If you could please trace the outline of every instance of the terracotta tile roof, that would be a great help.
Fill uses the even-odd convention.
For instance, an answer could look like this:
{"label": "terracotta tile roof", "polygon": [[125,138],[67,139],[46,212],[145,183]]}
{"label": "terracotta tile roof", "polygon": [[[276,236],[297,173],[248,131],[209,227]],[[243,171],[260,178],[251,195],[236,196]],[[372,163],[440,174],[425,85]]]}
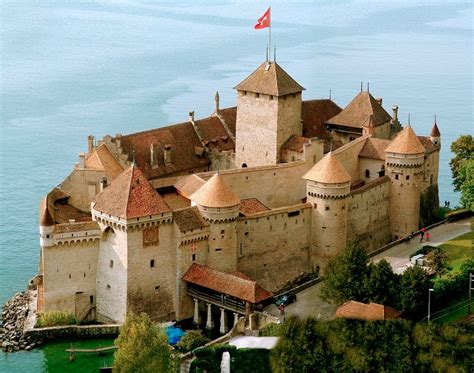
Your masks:
{"label": "terracotta tile roof", "polygon": [[332,183],[345,183],[351,181],[351,177],[344,167],[332,152],[329,152],[315,165],[302,177],[305,179],[310,180],[318,182],[331,184]]}
{"label": "terracotta tile roof", "polygon": [[164,200],[155,190],[144,175],[137,166],[132,165],[128,169],[124,171],[116,178],[112,182],[105,190],[97,195],[95,201],[94,209],[101,212],[117,217],[128,219],[151,215],[155,215],[171,211]]}
{"label": "terracotta tile roof", "polygon": [[428,153],[428,154],[433,152],[434,151],[438,150],[438,148],[432,142],[430,137],[421,136],[417,136],[421,143],[425,149],[425,152]]}
{"label": "terracotta tile roof", "polygon": [[178,192],[186,198],[190,199],[193,194],[207,182],[197,175],[193,174],[194,175],[185,176],[179,179],[178,181],[174,186]]}
{"label": "terracotta tile roof", "polygon": [[240,199],[225,182],[222,176],[218,173],[217,173],[209,179],[197,192],[192,195],[192,199],[199,205],[207,207],[229,207],[238,205],[240,203]]}
{"label": "terracotta tile roof", "polygon": [[235,146],[234,142],[229,136],[223,125],[217,116],[212,116],[207,118],[195,121],[195,124],[201,136],[201,138],[205,145],[211,149],[215,149],[221,151],[234,150]]}
{"label": "terracotta tile roof", "polygon": [[91,217],[90,214],[84,212],[69,204],[55,203],[54,208],[54,219],[57,224],[67,223],[71,220],[78,222],[90,221]]}
{"label": "terracotta tile roof", "polygon": [[297,83],[294,79],[275,62],[268,62],[266,61],[259,66],[253,73],[235,87],[233,88],[242,91],[246,91],[276,96],[282,96],[303,91],[305,89]]}
{"label": "terracotta tile roof", "polygon": [[389,307],[379,304],[375,303],[365,304],[360,302],[352,301],[348,301],[339,307],[336,312],[336,317],[343,318],[351,319],[372,320],[386,320],[399,318],[401,316],[401,312]]}
{"label": "terracotta tile roof", "polygon": [[[156,129],[122,136],[121,144],[123,152],[127,155],[129,161],[133,161],[133,151],[135,151],[135,158],[137,165],[147,177],[149,179],[161,177],[175,173],[194,169],[204,167],[210,164],[210,160],[205,153],[201,155],[196,155],[196,148],[203,147],[191,123],[187,122]],[[165,165],[164,160],[164,149],[165,145],[171,145],[171,165]],[[150,147],[153,143],[154,148],[155,160],[158,167],[153,169],[150,163],[151,158]]]}
{"label": "terracotta tile roof", "polygon": [[56,187],[54,189],[48,193],[48,198],[53,204],[61,200],[66,200],[71,196],[62,190]]}
{"label": "terracotta tile roof", "polygon": [[247,199],[242,199],[240,203],[240,213],[244,216],[246,216],[265,211],[269,211],[270,209],[257,199],[255,198],[249,198]]}
{"label": "terracotta tile roof", "polygon": [[188,270],[183,277],[183,280],[189,283],[204,287],[221,293],[226,294],[251,303],[256,304],[261,302],[273,296],[273,294],[259,286],[256,282],[251,280],[250,278],[241,273],[237,272],[230,274],[218,271],[205,266],[194,263]]}
{"label": "terracotta tile roof", "polygon": [[326,129],[324,123],[342,111],[340,107],[330,99],[322,99],[318,100],[310,100],[302,102],[302,114],[303,132],[303,136],[310,138],[315,137],[324,139],[329,137],[329,133]]}
{"label": "terracotta tile roof", "polygon": [[372,159],[385,160],[385,150],[391,142],[390,140],[387,140],[375,138],[368,138],[365,143],[359,154],[359,157],[371,158]]}
{"label": "terracotta tile roof", "polygon": [[48,199],[47,195],[46,197],[42,199],[40,206],[40,214],[39,225],[42,226],[48,227],[49,226],[54,226],[54,221],[49,211],[47,200],[49,200]]}
{"label": "terracotta tile roof", "polygon": [[97,222],[95,221],[86,221],[88,222],[83,222],[65,223],[56,225],[55,230],[55,234],[58,233],[66,233],[79,231],[92,230],[100,230],[100,228]]}
{"label": "terracotta tile roof", "polygon": [[438,127],[436,122],[435,122],[432,128],[430,136],[435,137],[440,137],[441,135]]}
{"label": "terracotta tile roof", "polygon": [[305,137],[294,135],[292,135],[282,147],[283,150],[289,150],[297,152],[302,153],[304,148],[304,145],[310,143],[309,139]]}
{"label": "terracotta tile roof", "polygon": [[123,170],[123,168],[108,148],[106,144],[102,144],[97,148],[86,158],[85,163],[85,168],[90,169],[104,171],[108,178],[112,179],[119,175]]}
{"label": "terracotta tile roof", "polygon": [[220,109],[218,114],[224,121],[234,136],[235,136],[236,132],[236,125],[237,107],[229,107],[231,108]]}
{"label": "terracotta tile roof", "polygon": [[182,232],[191,230],[192,229],[197,229],[209,226],[209,223],[203,219],[197,207],[195,206],[182,209],[173,212],[174,221]]}
{"label": "terracotta tile roof", "polygon": [[390,116],[370,93],[365,91],[362,91],[338,114],[325,123],[344,126],[361,128],[371,115],[373,115],[373,125],[376,126],[391,120]]}
{"label": "terracotta tile roof", "polygon": [[183,196],[176,191],[172,191],[164,192],[159,191],[159,193],[163,198],[166,203],[173,211],[191,206],[191,201],[187,198]]}
{"label": "terracotta tile roof", "polygon": [[425,149],[411,127],[412,126],[407,126],[402,130],[385,150],[386,152],[402,154],[418,154],[425,153]]}

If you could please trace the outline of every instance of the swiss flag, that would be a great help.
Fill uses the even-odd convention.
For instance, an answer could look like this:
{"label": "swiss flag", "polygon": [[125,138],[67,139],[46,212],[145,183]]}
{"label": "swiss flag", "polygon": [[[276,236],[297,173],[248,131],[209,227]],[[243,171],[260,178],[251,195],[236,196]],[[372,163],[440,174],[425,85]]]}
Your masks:
{"label": "swiss flag", "polygon": [[271,7],[269,7],[265,13],[259,18],[257,24],[253,27],[256,29],[261,29],[265,28],[270,27],[270,19]]}

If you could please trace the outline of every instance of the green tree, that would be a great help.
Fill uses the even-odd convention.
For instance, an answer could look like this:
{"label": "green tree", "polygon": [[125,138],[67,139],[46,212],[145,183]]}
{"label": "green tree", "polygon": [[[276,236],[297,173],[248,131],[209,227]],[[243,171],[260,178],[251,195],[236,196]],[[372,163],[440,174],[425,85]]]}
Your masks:
{"label": "green tree", "polygon": [[456,191],[460,191],[465,180],[466,175],[461,172],[462,165],[468,160],[472,160],[474,157],[474,141],[472,135],[462,135],[451,144],[451,150],[455,155],[450,162],[450,166],[452,171],[453,179],[453,184]]}
{"label": "green tree", "polygon": [[430,282],[428,276],[422,268],[418,266],[413,266],[404,271],[401,277],[399,299],[399,309],[403,310],[407,316],[416,317],[423,315],[427,308],[428,294],[428,290],[430,287]]}
{"label": "green tree", "polygon": [[373,302],[393,307],[397,307],[398,303],[398,297],[400,281],[399,276],[393,272],[391,265],[384,259],[381,259],[378,263],[369,265],[369,274],[364,285],[369,300]]}
{"label": "green tree", "polygon": [[131,314],[127,316],[126,321],[122,327],[119,335],[115,342],[119,349],[115,353],[115,372],[171,372],[175,370],[171,347],[169,346],[164,330],[151,320],[147,314],[143,313],[139,315]]}
{"label": "green tree", "polygon": [[350,242],[345,249],[331,260],[327,265],[324,278],[321,289],[321,298],[329,302],[337,304],[341,304],[348,300],[366,301],[367,297],[364,286],[368,272],[368,257],[365,251],[355,242]]}
{"label": "green tree", "polygon": [[209,342],[210,339],[203,335],[201,330],[190,330],[181,339],[176,346],[184,352],[188,352]]}
{"label": "green tree", "polygon": [[437,248],[433,250],[432,250],[427,254],[426,258],[428,266],[434,273],[440,276],[446,271],[448,267],[447,262],[447,254],[442,250],[438,248]]}
{"label": "green tree", "polygon": [[460,202],[463,207],[474,211],[474,159],[470,159],[462,163],[459,169],[459,179],[463,180],[462,184],[460,188],[461,194],[461,198]]}

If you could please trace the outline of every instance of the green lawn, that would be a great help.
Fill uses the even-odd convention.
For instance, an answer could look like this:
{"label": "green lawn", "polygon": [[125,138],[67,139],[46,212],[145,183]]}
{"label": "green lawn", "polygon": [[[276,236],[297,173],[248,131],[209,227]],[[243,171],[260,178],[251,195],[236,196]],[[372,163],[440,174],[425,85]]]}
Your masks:
{"label": "green lawn", "polygon": [[441,245],[440,246],[447,255],[449,264],[452,268],[451,272],[457,272],[460,268],[464,261],[470,258],[474,258],[474,230],[463,235],[457,237]]}

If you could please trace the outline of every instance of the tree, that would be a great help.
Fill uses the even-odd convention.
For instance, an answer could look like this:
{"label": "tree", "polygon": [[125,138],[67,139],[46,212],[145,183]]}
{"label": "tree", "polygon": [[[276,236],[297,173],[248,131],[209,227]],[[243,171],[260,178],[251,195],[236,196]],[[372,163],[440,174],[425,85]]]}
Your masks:
{"label": "tree", "polygon": [[430,287],[430,282],[428,276],[422,268],[418,266],[413,266],[404,271],[401,277],[399,299],[399,309],[403,310],[406,315],[413,317],[420,317],[426,310],[428,298],[428,290]]}
{"label": "tree", "polygon": [[439,248],[437,248],[432,250],[428,253],[426,258],[427,260],[428,267],[436,274],[440,276],[445,272],[448,266],[447,263],[447,255],[444,251]]}
{"label": "tree", "polygon": [[345,249],[331,260],[327,265],[324,278],[321,289],[321,298],[329,302],[337,304],[341,304],[348,300],[366,301],[367,297],[365,293],[364,283],[368,273],[368,257],[364,250],[355,242],[350,242]]}
{"label": "tree", "polygon": [[191,330],[186,333],[178,343],[177,347],[184,352],[192,351],[196,348],[201,346],[211,341],[210,339],[203,335],[200,330]]}
{"label": "tree", "polygon": [[172,350],[168,343],[164,330],[151,320],[147,314],[143,313],[139,315],[131,314],[127,316],[126,321],[121,328],[120,334],[115,342],[119,349],[115,353],[115,372],[168,372],[174,370],[174,363],[172,354]]}
{"label": "tree", "polygon": [[460,202],[463,207],[474,211],[474,159],[470,159],[464,162],[463,162],[459,170],[459,179],[463,180],[462,184],[460,188],[461,194],[461,198]]}
{"label": "tree", "polygon": [[465,180],[466,175],[460,172],[463,164],[468,160],[474,159],[474,141],[472,135],[462,135],[451,144],[451,150],[455,155],[450,162],[450,166],[452,171],[453,179],[453,184],[456,191],[460,191]]}
{"label": "tree", "polygon": [[381,259],[378,263],[369,265],[369,276],[366,278],[365,287],[369,301],[393,307],[397,307],[398,303],[398,297],[400,281],[399,276],[393,272],[391,265],[384,259]]}

